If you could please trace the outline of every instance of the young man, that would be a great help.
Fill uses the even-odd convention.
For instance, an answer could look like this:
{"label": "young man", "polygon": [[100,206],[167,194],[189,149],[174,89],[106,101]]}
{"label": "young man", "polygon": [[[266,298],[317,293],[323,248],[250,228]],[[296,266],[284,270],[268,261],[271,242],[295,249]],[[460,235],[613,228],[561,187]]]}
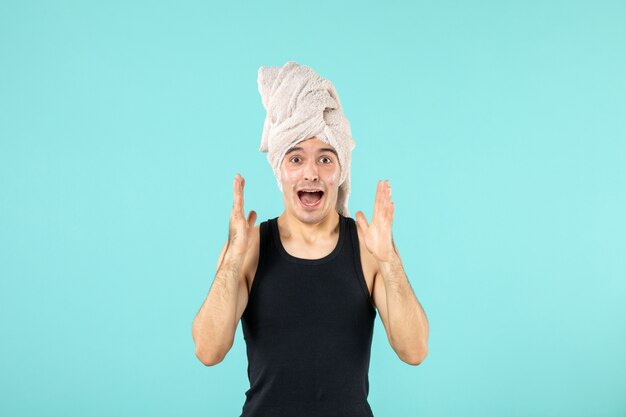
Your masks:
{"label": "young man", "polygon": [[[393,204],[388,181],[378,181],[372,220],[369,224],[361,211],[356,212],[356,221],[347,215],[347,201],[349,194],[349,153],[354,147],[334,88],[310,69],[291,62],[282,67],[262,67],[259,72],[259,86],[268,113],[262,149],[267,151],[282,193],[285,210],[280,216],[255,226],[256,212],[244,213],[244,180],[238,173],[234,180],[234,202],[229,224],[229,237],[221,252],[213,285],[192,326],[197,356],[207,367],[221,362],[232,346],[240,318],[247,347],[249,388],[241,416],[369,416],[373,415],[367,400],[369,385],[368,375],[374,320],[378,310],[392,348],[404,362],[414,365],[421,363],[427,354],[428,322],[404,272],[401,260],[392,238]],[[317,95],[331,100],[304,103],[305,108],[281,112],[289,120],[287,133],[274,128],[282,122],[273,112],[291,106],[280,99],[287,98],[293,103],[294,91],[306,97]],[[317,108],[323,112],[323,124],[312,137],[306,134],[316,129],[303,127]],[[298,125],[305,133],[292,131]]]}

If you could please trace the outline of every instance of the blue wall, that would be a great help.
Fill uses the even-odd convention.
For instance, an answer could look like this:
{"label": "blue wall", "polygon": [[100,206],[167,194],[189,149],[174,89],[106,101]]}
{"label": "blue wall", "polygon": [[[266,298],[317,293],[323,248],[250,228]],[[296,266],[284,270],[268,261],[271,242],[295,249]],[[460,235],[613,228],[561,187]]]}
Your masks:
{"label": "blue wall", "polygon": [[350,213],[363,210],[370,219],[377,179],[390,179],[395,203],[394,236],[413,287],[431,322],[430,354],[423,364],[415,368],[398,360],[377,317],[370,370],[370,402],[376,416],[622,416],[626,414],[626,210],[626,4],[622,1],[438,2],[276,2],[53,2],[1,1],[0,8],[0,376],[1,416],[239,416],[247,387],[245,346],[240,327],[232,350],[219,366],[205,368],[195,357],[190,325],[212,282],[217,256],[227,236],[234,174],[239,171],[246,179],[245,210],[256,209],[260,222],[282,213],[282,200],[265,154],[258,152],[265,113],[257,89],[257,67],[296,61],[311,67],[336,85],[357,145],[353,153]]}

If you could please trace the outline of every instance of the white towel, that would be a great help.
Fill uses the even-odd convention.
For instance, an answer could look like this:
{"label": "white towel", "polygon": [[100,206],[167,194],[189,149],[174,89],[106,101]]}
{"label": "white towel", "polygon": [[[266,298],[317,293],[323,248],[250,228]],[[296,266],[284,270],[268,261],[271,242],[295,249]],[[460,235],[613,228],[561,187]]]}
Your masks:
{"label": "white towel", "polygon": [[340,178],[336,211],[345,216],[349,216],[347,205],[350,193],[350,169],[351,153],[355,146],[349,123],[344,114],[336,90],[331,82],[321,77],[309,67],[290,61],[281,67],[260,67],[258,71],[258,87],[266,113],[260,151],[269,153],[267,157],[277,179],[279,189],[283,192],[280,176],[280,164],[287,150],[299,142],[315,137],[334,147],[338,154],[340,167]]}

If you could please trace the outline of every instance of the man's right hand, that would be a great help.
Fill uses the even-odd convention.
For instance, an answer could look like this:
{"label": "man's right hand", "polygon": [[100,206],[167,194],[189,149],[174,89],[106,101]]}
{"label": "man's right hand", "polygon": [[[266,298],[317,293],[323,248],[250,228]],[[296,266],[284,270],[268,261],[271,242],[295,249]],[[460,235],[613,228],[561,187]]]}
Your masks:
{"label": "man's right hand", "polygon": [[243,191],[246,180],[237,172],[233,183],[234,195],[234,202],[230,218],[229,231],[229,244],[228,251],[237,256],[245,256],[252,242],[252,233],[254,229],[257,216],[256,212],[252,209],[249,213],[247,219],[244,216],[244,200]]}
{"label": "man's right hand", "polygon": [[[237,325],[247,304],[248,294],[244,265],[244,261],[254,243],[255,222],[257,217],[256,212],[250,211],[247,220],[244,216],[243,205],[243,197],[244,179],[238,173],[233,181],[234,195],[234,202],[229,225],[229,237],[222,250],[217,266],[216,274],[206,299],[202,305],[194,320],[192,327],[192,335],[196,349],[196,356],[207,366],[214,365],[222,361],[233,344]],[[222,267],[225,259],[228,267]]]}

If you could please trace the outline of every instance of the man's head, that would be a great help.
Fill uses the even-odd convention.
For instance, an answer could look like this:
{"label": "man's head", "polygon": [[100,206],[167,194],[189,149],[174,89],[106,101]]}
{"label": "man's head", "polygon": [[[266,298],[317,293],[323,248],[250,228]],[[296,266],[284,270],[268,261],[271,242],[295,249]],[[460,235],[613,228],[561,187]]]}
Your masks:
{"label": "man's head", "polygon": [[314,137],[300,142],[287,151],[280,165],[280,178],[284,204],[287,212],[304,223],[317,223],[334,211],[336,206],[338,194],[341,169],[338,156],[334,147]]}
{"label": "man's head", "polygon": [[[272,167],[280,189],[287,196],[292,190],[283,190],[283,163],[289,150],[313,139],[316,141],[305,145],[307,149],[312,143],[335,150],[335,161],[341,168],[338,175],[335,205],[329,206],[345,216],[349,216],[347,205],[350,193],[350,171],[351,153],[355,145],[351,132],[349,123],[345,116],[336,91],[331,82],[321,77],[310,68],[291,61],[281,67],[260,67],[258,73],[258,84],[263,104],[267,112],[264,125],[260,151],[268,153],[268,161]],[[329,194],[323,197],[322,206],[330,203]],[[294,203],[293,199],[287,203]]]}

